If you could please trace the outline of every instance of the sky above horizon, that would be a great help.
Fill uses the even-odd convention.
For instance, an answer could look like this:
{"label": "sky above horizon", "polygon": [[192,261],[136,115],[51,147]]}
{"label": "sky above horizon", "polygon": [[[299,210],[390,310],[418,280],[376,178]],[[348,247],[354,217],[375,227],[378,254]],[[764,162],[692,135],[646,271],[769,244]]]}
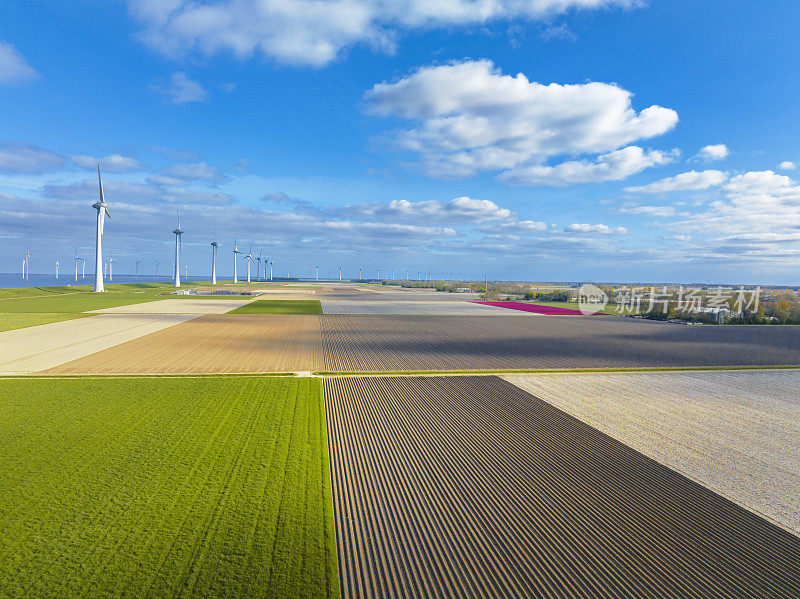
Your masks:
{"label": "sky above horizon", "polygon": [[777,0],[766,10],[743,0],[205,0],[31,0],[0,3],[0,272],[17,272],[29,247],[32,272],[69,271],[76,251],[93,271],[97,164],[101,167],[110,214],[102,244],[117,273],[132,273],[137,258],[144,273],[171,265],[177,211],[184,230],[181,261],[194,277],[210,271],[211,240],[220,240],[219,273],[232,274],[234,237],[241,250],[272,257],[279,275],[311,276],[317,263],[321,276],[366,275],[456,277],[543,281],[661,281],[798,285],[800,260],[800,79],[797,74],[799,2]]}

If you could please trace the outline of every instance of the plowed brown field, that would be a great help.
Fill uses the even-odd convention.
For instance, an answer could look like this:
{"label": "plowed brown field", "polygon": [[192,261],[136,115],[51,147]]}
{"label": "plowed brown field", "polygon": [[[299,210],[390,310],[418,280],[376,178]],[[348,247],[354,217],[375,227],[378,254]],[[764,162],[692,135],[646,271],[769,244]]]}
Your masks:
{"label": "plowed brown field", "polygon": [[319,316],[291,315],[207,315],[190,321],[163,331],[56,367],[46,372],[66,374],[112,374],[223,373],[274,372],[319,369],[322,363]]}
{"label": "plowed brown field", "polygon": [[346,597],[721,597],[800,597],[800,539],[501,379],[493,377],[408,377],[326,379],[325,388],[342,595]]}
{"label": "plowed brown field", "polygon": [[800,365],[800,336],[796,327],[762,326],[687,326],[625,318],[596,316],[588,317],[472,316],[366,316],[326,315],[322,321],[325,368],[331,371],[453,370],[462,369],[529,369],[765,365]]}

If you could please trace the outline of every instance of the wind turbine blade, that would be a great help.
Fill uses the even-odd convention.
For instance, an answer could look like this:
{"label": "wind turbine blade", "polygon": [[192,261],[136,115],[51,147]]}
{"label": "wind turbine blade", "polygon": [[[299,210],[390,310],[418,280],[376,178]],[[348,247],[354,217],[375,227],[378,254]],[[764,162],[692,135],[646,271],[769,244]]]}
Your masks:
{"label": "wind turbine blade", "polygon": [[105,210],[105,214],[108,218],[112,218],[110,216],[110,214],[107,208]]}
{"label": "wind turbine blade", "polygon": [[98,177],[99,188],[100,198],[100,202],[103,203],[105,202],[101,177],[99,164],[97,165]]}

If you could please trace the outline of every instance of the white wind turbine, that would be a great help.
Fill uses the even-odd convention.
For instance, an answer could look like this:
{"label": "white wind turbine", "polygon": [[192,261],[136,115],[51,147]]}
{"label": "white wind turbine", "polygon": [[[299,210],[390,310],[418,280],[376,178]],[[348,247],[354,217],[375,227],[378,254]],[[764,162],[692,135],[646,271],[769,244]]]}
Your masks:
{"label": "white wind turbine", "polygon": [[113,255],[111,255],[109,261],[108,266],[109,264],[109,282],[113,281],[113,264],[114,260],[113,259]]}
{"label": "white wind turbine", "polygon": [[22,260],[22,276],[23,280],[26,280],[26,269],[27,261],[26,263],[27,256],[24,256]]}
{"label": "white wind turbine", "polygon": [[174,287],[178,288],[181,286],[180,277],[180,258],[181,236],[183,232],[180,225],[180,220],[179,213],[177,213],[178,219],[178,226],[172,233],[176,235],[175,246],[175,257],[174,280]]}
{"label": "white wind turbine", "polygon": [[252,245],[251,243],[250,249],[247,255],[246,254],[247,266],[247,284],[251,283],[251,272],[252,250]]}
{"label": "white wind turbine", "polygon": [[57,281],[59,277],[59,262],[57,258],[55,265],[55,277]]}
{"label": "white wind turbine", "polygon": [[234,284],[238,283],[238,270],[237,266],[238,259],[237,261],[238,256],[241,252],[238,249],[236,238],[234,241],[234,247],[233,251],[234,257],[234,271],[233,282]]}
{"label": "white wind turbine", "polygon": [[91,206],[97,210],[96,231],[96,260],[94,292],[104,292],[103,272],[102,245],[102,238],[104,227],[104,221],[106,216],[110,217],[104,197],[99,165],[98,164],[99,201]]}
{"label": "white wind turbine", "polygon": [[343,281],[342,280],[342,266],[340,266],[338,267],[339,273],[339,282]]}
{"label": "white wind turbine", "polygon": [[217,285],[216,270],[216,257],[219,244],[216,240],[215,229],[214,232],[214,240],[211,244],[212,248],[212,285]]}
{"label": "white wind turbine", "polygon": [[316,276],[315,277],[317,282],[319,279],[318,273],[319,267],[319,265],[315,265],[316,272]]}
{"label": "white wind turbine", "polygon": [[270,281],[273,281],[273,270],[274,260],[273,260],[270,258],[266,259],[269,261],[270,269]]}
{"label": "white wind turbine", "polygon": [[78,280],[78,263],[83,259],[79,257],[77,250],[77,246],[75,249],[75,254],[74,258],[75,262],[75,282],[79,281]]}
{"label": "white wind turbine", "polygon": [[135,272],[136,280],[138,280],[138,277],[139,265],[141,262],[141,260],[137,258],[135,260]]}
{"label": "white wind turbine", "polygon": [[[262,259],[262,251],[260,251],[258,257],[256,258],[257,262],[257,270],[256,281],[261,281],[260,274]],[[264,269],[266,275],[266,264]]]}

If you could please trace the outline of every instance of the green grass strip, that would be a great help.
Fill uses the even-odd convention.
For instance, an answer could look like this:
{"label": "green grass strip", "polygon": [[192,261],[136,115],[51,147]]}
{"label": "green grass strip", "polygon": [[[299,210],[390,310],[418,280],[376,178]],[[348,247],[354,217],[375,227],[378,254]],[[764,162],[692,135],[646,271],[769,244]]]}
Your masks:
{"label": "green grass strip", "polygon": [[271,300],[256,300],[231,311],[227,314],[299,314],[322,315],[322,310],[319,300]]}

